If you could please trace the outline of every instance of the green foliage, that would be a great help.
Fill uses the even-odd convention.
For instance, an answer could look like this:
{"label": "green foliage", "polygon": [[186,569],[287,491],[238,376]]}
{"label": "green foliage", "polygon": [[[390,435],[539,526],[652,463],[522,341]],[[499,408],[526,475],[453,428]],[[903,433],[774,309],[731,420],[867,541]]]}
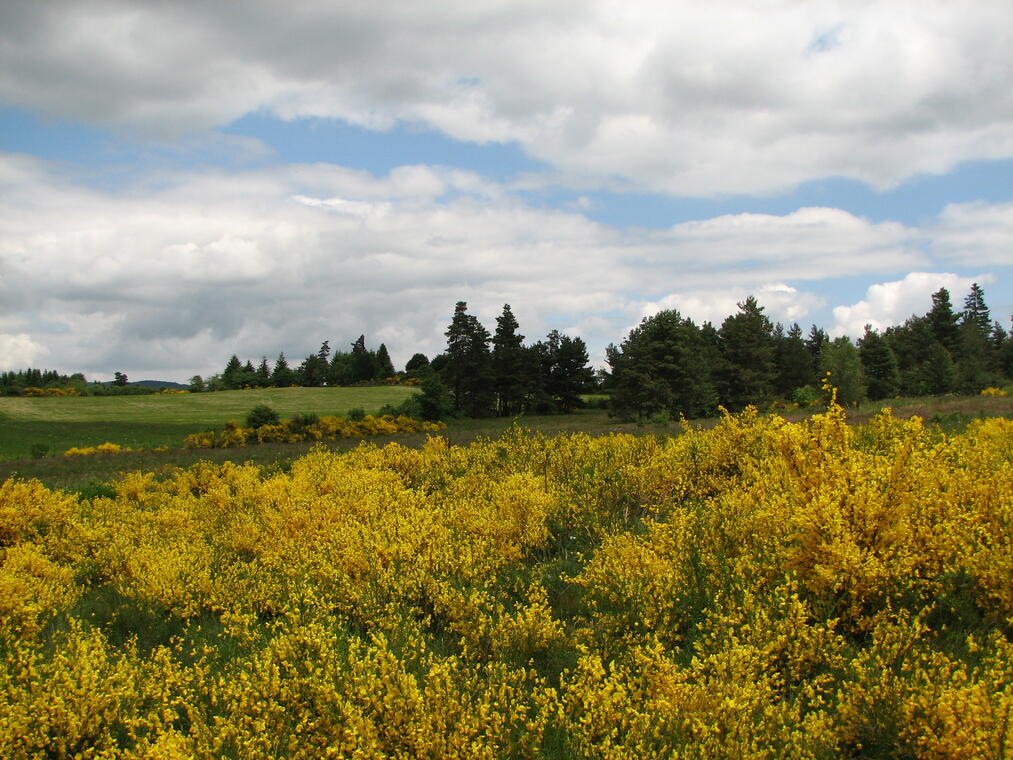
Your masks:
{"label": "green foliage", "polygon": [[860,356],[859,352],[849,338],[843,335],[824,345],[821,355],[821,371],[831,373],[830,382],[837,390],[837,402],[843,406],[855,405],[865,398],[865,387]]}
{"label": "green foliage", "polygon": [[739,312],[725,319],[719,331],[721,358],[717,373],[717,386],[722,401],[730,410],[737,411],[751,404],[761,404],[773,395],[776,370],[774,359],[773,327],[754,297],[750,296],[745,301],[738,304]]}
{"label": "green foliage", "polygon": [[440,421],[450,414],[453,407],[448,390],[442,381],[439,374],[433,370],[426,374],[420,386],[421,393],[418,398],[421,419],[428,421]]}
{"label": "green foliage", "polygon": [[49,444],[41,442],[36,442],[30,445],[30,455],[32,459],[40,459],[46,457],[50,450]]}
{"label": "green foliage", "polygon": [[864,335],[859,344],[859,352],[867,388],[868,396],[872,401],[896,396],[900,389],[900,375],[897,361],[887,341],[867,324]]}
{"label": "green foliage", "polygon": [[354,421],[361,421],[366,415],[366,411],[361,407],[356,407],[348,410],[345,415],[347,419]]}
{"label": "green foliage", "polygon": [[624,417],[650,418],[662,411],[675,419],[681,414],[691,418],[713,414],[718,401],[710,376],[709,352],[701,332],[691,320],[683,318],[676,310],[665,310],[651,317],[644,318],[618,349],[610,345],[607,354],[613,377],[612,404],[617,416]]}
{"label": "green foliage", "polygon": [[279,415],[273,408],[266,404],[257,404],[246,416],[246,427],[256,429],[266,425],[277,424],[280,419]]}

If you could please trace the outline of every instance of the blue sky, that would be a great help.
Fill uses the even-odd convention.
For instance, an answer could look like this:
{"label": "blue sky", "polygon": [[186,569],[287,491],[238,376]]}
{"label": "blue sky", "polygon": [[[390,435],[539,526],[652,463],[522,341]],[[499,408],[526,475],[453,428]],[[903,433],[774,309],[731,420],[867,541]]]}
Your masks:
{"label": "blue sky", "polygon": [[488,326],[508,301],[531,340],[555,328],[585,337],[595,359],[642,317],[665,307],[717,323],[752,293],[775,321],[821,324],[835,334],[859,335],[865,322],[881,328],[928,309],[930,292],[946,286],[958,307],[971,282],[981,282],[994,317],[1008,327],[1013,301],[1013,69],[1009,61],[1013,10],[1005,2],[982,2],[970,10],[894,2],[864,8],[851,4],[744,4],[482,3],[467,10],[448,4],[431,13],[410,5],[323,8],[313,4],[250,3],[243,8],[69,2],[0,9],[0,289],[0,366],[48,366],[104,379],[114,372],[178,380],[219,371],[228,355],[304,357],[326,339],[339,346],[365,332],[370,346],[385,341],[396,363],[439,351],[454,302],[464,299]]}

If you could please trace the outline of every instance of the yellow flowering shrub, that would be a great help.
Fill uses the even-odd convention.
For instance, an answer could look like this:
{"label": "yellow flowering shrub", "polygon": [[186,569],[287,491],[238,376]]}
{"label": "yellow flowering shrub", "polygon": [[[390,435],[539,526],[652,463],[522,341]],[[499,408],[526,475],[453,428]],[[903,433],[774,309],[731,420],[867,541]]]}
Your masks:
{"label": "yellow flowering shrub", "polygon": [[315,441],[345,438],[361,438],[380,435],[391,435],[399,433],[423,433],[438,432],[446,428],[445,423],[421,421],[407,416],[394,417],[387,415],[377,417],[366,415],[360,420],[352,420],[335,416],[324,416],[314,423],[307,425],[295,425],[291,419],[253,429],[239,426],[234,422],[228,422],[221,432],[209,431],[187,435],[183,441],[184,448],[234,448],[256,443],[277,442],[294,443],[304,441]]}
{"label": "yellow flowering shrub", "polygon": [[98,454],[109,454],[134,451],[130,447],[122,446],[118,444],[109,442],[105,442],[93,447],[72,447],[66,450],[62,455],[66,457],[79,456],[84,456]]}
{"label": "yellow flowering shrub", "polygon": [[[886,412],[855,428],[832,399],[827,412],[796,424],[752,410],[724,417],[712,431],[686,427],[678,437],[540,435],[513,428],[500,438],[456,447],[437,437],[416,448],[364,444],[344,454],[317,447],[285,469],[205,462],[167,474],[132,472],[112,483],[112,498],[79,499],[31,481],[7,480],[0,488],[0,757],[181,758],[836,758],[1003,758],[1013,750],[1013,421],[976,421],[953,436]],[[405,418],[322,419],[300,432],[285,424],[204,434],[209,445],[309,437],[374,434],[418,424]]]}

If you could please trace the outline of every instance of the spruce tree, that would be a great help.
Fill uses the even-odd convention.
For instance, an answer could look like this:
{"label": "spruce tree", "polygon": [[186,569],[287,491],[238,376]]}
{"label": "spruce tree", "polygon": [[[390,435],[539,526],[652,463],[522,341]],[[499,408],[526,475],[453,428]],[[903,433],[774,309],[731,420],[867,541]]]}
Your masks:
{"label": "spruce tree", "polygon": [[723,402],[733,411],[737,411],[751,404],[760,404],[773,394],[775,376],[773,327],[752,295],[738,305],[739,311],[725,319],[719,332],[721,340],[721,365],[718,372],[719,392]]}
{"label": "spruce tree", "polygon": [[932,309],[925,315],[930,328],[935,339],[952,355],[956,354],[959,348],[959,332],[957,327],[959,316],[953,312],[949,293],[946,288],[941,288],[936,293],[932,294]]}
{"label": "spruce tree", "polygon": [[276,387],[288,387],[294,384],[294,373],[290,368],[283,351],[278,357],[271,375],[272,384]]}
{"label": "spruce tree", "polygon": [[674,418],[681,414],[690,417],[702,417],[714,412],[718,400],[711,379],[711,360],[715,349],[708,345],[708,341],[717,342],[717,333],[710,324],[699,330],[692,321],[683,317],[676,310],[665,310],[644,319],[630,333],[620,346],[609,346],[606,353],[612,376],[612,408],[619,417],[649,417],[661,411]]}
{"label": "spruce tree", "polygon": [[396,373],[385,344],[381,343],[377,351],[375,359],[375,378],[389,378],[395,376]]}
{"label": "spruce tree", "polygon": [[351,383],[370,381],[375,378],[376,369],[375,356],[366,349],[364,335],[360,335],[358,339],[352,344],[351,358],[352,372]]}
{"label": "spruce tree", "polygon": [[900,375],[896,358],[886,340],[869,325],[865,325],[865,335],[859,342],[859,352],[869,400],[877,400],[895,397],[900,389]]}
{"label": "spruce tree", "polygon": [[443,371],[452,392],[455,411],[473,417],[487,416],[492,411],[495,401],[495,394],[492,388],[491,352],[488,346],[492,338],[476,317],[467,313],[467,303],[462,301],[456,304],[454,315],[446,333],[447,339],[446,363]]}
{"label": "spruce tree", "polygon": [[978,283],[973,283],[969,292],[964,301],[964,309],[961,319],[963,323],[972,323],[983,335],[988,336],[991,330],[992,323],[989,309],[985,302],[984,293]]}
{"label": "spruce tree", "polygon": [[786,334],[781,337],[776,344],[776,358],[777,376],[775,389],[777,394],[784,398],[790,398],[794,390],[811,384],[813,379],[813,370],[811,356],[806,346],[801,328],[797,323],[793,323]]}
{"label": "spruce tree", "polygon": [[492,364],[493,386],[497,396],[497,409],[500,416],[508,416],[520,412],[525,388],[525,355],[522,344],[525,336],[517,333],[519,326],[509,304],[504,304],[502,314],[496,319],[497,327],[492,339]]}

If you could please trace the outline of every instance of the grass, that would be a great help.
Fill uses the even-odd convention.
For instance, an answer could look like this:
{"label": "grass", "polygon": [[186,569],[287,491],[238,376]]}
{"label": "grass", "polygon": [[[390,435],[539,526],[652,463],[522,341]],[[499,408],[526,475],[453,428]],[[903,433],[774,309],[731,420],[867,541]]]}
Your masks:
{"label": "grass", "polygon": [[277,388],[194,394],[159,394],[143,396],[75,397],[0,397],[0,460],[27,459],[34,444],[45,444],[53,456],[73,446],[91,446],[107,441],[134,448],[178,446],[186,434],[222,427],[229,419],[242,423],[247,413],[258,404],[268,404],[284,418],[299,413],[342,414],[355,407],[373,413],[386,404],[398,404],[417,390],[396,386],[337,388]]}
{"label": "grass", "polygon": [[[268,403],[286,417],[298,412],[334,413],[358,406],[373,412],[384,403],[396,403],[412,390],[402,387],[325,389],[277,389],[147,397],[151,406],[135,406],[134,418],[120,421],[92,420],[3,420],[0,424],[0,460],[0,480],[13,476],[38,479],[48,486],[78,492],[132,470],[163,473],[201,461],[241,461],[268,467],[283,467],[312,448],[312,443],[285,444],[275,443],[236,449],[186,450],[177,448],[183,435],[223,424],[228,419],[241,420],[255,403]],[[547,434],[583,432],[592,435],[621,433],[673,435],[679,432],[678,422],[642,424],[611,419],[605,410],[591,409],[567,415],[451,420],[443,435],[451,444],[466,444],[478,438],[496,438],[514,423]],[[900,418],[917,415],[948,432],[960,431],[973,419],[984,417],[1013,417],[1013,397],[947,396],[874,402],[848,411],[851,422],[862,423],[889,405]],[[141,451],[67,458],[56,455],[72,445],[94,445],[107,440],[136,448],[169,445],[169,451]],[[189,406],[192,421],[174,421],[170,414],[181,414],[186,405],[159,407],[157,401],[194,398],[215,416],[199,418]],[[370,439],[379,446],[392,442],[416,447],[425,442],[426,434],[401,434]],[[0,410],[6,411],[3,402],[28,400],[38,402],[95,401],[134,402],[136,397],[108,399],[0,399]],[[50,457],[28,459],[31,442],[50,443]],[[339,451],[358,446],[359,440],[338,440],[323,444]],[[812,415],[813,410],[795,410],[781,414],[794,422]],[[82,416],[95,415],[95,409],[82,404],[76,413]],[[715,418],[693,422],[707,428],[717,423]],[[136,419],[139,411],[152,414],[157,420]],[[129,416],[123,408],[114,410],[120,417]]]}

